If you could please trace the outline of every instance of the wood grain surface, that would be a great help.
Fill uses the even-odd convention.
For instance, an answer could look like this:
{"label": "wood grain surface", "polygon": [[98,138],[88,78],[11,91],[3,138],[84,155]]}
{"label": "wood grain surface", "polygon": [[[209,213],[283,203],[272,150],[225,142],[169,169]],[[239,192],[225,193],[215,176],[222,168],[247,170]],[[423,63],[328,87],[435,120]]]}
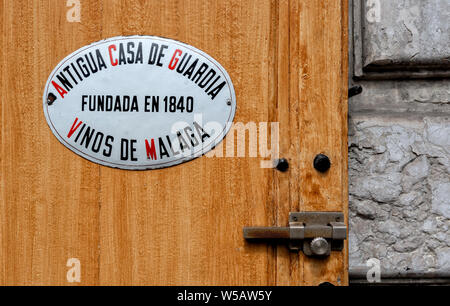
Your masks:
{"label": "wood grain surface", "polygon": [[[342,252],[335,252],[326,260],[310,259],[301,254],[290,253],[285,246],[246,243],[242,236],[243,225],[286,226],[289,211],[347,211],[347,0],[167,0],[163,1],[125,0],[81,0],[81,22],[67,22],[66,0],[0,0],[1,89],[0,222],[0,285],[74,285],[66,280],[68,258],[78,258],[81,263],[81,285],[317,285],[325,281],[338,285],[347,285],[347,248]],[[133,172],[99,166],[76,155],[59,143],[48,128],[42,109],[42,94],[49,73],[64,57],[83,46],[108,37],[137,34],[161,36],[179,40],[199,48],[218,60],[231,76],[237,94],[237,110],[235,122],[280,122],[280,154],[291,162],[287,173],[260,167],[261,158],[243,157],[204,157],[167,169]],[[312,162],[318,152],[329,155],[333,166],[327,174],[320,174],[313,169]]]}

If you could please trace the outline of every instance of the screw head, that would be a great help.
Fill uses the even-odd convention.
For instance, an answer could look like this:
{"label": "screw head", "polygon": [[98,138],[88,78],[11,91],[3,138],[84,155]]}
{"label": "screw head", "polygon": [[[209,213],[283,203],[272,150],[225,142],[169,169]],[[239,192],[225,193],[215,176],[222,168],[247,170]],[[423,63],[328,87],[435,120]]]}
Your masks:
{"label": "screw head", "polygon": [[49,93],[48,95],[47,102],[48,105],[52,105],[56,100],[57,98],[53,93]]}
{"label": "screw head", "polygon": [[327,254],[329,246],[327,240],[321,237],[317,237],[312,240],[310,244],[310,247],[313,254],[318,256],[322,256]]}
{"label": "screw head", "polygon": [[288,159],[283,158],[276,160],[276,169],[282,172],[286,172],[289,168],[289,164],[287,160]]}
{"label": "screw head", "polygon": [[320,172],[323,173],[324,173],[329,170],[329,169],[331,165],[330,159],[326,155],[322,154],[318,154],[315,158],[313,164],[315,169]]}

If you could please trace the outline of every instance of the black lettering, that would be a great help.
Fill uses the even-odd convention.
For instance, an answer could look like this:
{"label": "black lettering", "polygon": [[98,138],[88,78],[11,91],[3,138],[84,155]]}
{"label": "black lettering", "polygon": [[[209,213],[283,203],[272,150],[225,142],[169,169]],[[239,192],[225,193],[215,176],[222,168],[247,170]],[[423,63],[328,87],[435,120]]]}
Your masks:
{"label": "black lettering", "polygon": [[[179,74],[183,73],[192,56],[190,54],[188,57],[187,56],[187,54],[185,53],[182,58],[176,70]],[[187,59],[186,60],[186,56],[187,58]]]}
{"label": "black lettering", "polygon": [[122,111],[126,112],[129,111],[130,107],[130,97],[128,96],[124,96],[123,99],[123,106]]}
{"label": "black lettering", "polygon": [[110,157],[112,153],[112,144],[110,144],[114,141],[114,137],[108,135],[106,138],[105,145],[109,150],[104,149],[103,154],[106,157]]}
{"label": "black lettering", "polygon": [[114,109],[114,111],[122,111],[121,109],[120,96],[116,96],[115,104]]}
{"label": "black lettering", "polygon": [[81,128],[77,136],[74,141],[77,143],[78,140],[83,131],[86,126],[86,124],[83,124],[81,127]]}
{"label": "black lettering", "polygon": [[126,63],[126,61],[124,48],[122,43],[120,43],[119,48],[119,65],[127,64]]}
{"label": "black lettering", "polygon": [[138,48],[136,55],[136,63],[144,64],[143,63],[143,59],[142,42],[140,42]]}
{"label": "black lettering", "polygon": [[95,111],[96,109],[96,99],[95,95],[92,99],[92,96],[89,96],[89,111]]}
{"label": "black lettering", "polygon": [[179,155],[181,153],[178,151],[174,151],[172,144],[172,143],[169,136],[167,134],[166,138],[170,148],[173,156]]}
{"label": "black lettering", "polygon": [[105,96],[99,96],[101,95],[97,96],[97,110],[100,111],[104,111],[104,102]]}
{"label": "black lettering", "polygon": [[160,159],[164,158],[162,157],[165,156],[170,157],[170,156],[166,148],[162,139],[160,137],[159,140],[159,145]]}
{"label": "black lettering", "polygon": [[90,76],[90,75],[89,71],[86,65],[85,63],[84,65],[84,59],[81,57],[77,59],[76,62],[84,77],[86,78]]}
{"label": "black lettering", "polygon": [[192,73],[193,73],[198,62],[198,59],[196,59],[187,70],[183,75],[184,76],[188,77],[190,79],[192,75]]}
{"label": "black lettering", "polygon": [[122,137],[121,142],[121,160],[126,161],[124,160],[128,160],[128,153],[129,141],[127,139],[123,139]]}
{"label": "black lettering", "polygon": [[135,111],[138,112],[139,112],[138,105],[137,96],[134,96],[133,99],[131,107],[131,112]]}
{"label": "black lettering", "polygon": [[67,73],[68,73],[71,78],[75,83],[77,86],[78,82],[77,81],[72,74],[69,69],[70,69],[70,66],[66,66],[63,70]]}
{"label": "black lettering", "polygon": [[96,137],[95,135],[94,141],[92,145],[92,150],[94,153],[98,153],[100,150],[101,145],[103,140],[104,134],[100,132],[97,132]]}
{"label": "black lettering", "polygon": [[111,95],[107,95],[109,96],[106,96],[106,111],[112,111],[113,97]]}
{"label": "black lettering", "polygon": [[96,49],[96,51],[97,61],[99,66],[99,70],[102,70],[104,68],[106,69],[107,67],[99,49]]}
{"label": "black lettering", "polygon": [[198,83],[202,76],[209,66],[207,64],[203,63],[202,63],[200,67],[197,71],[192,79],[193,82]]}
{"label": "black lettering", "polygon": [[182,132],[177,132],[177,136],[179,141],[181,151],[184,152],[185,149],[189,149],[189,146],[185,139],[183,137],[181,133]]}
{"label": "black lettering", "polygon": [[83,79],[78,72],[73,63],[71,63],[71,65],[73,69],[77,75],[81,82]]}
{"label": "black lettering", "polygon": [[198,85],[201,88],[203,88],[207,86],[208,84],[216,74],[215,70],[211,69],[200,82]]}
{"label": "black lettering", "polygon": [[184,131],[190,140],[192,146],[196,147],[199,143],[199,141],[195,136],[195,135],[190,127],[189,126],[185,128]]}
{"label": "black lettering", "polygon": [[68,92],[69,91],[73,88],[72,84],[68,81],[66,77],[63,73],[62,71],[57,77],[58,79]]}
{"label": "black lettering", "polygon": [[127,45],[127,52],[129,56],[128,56],[127,60],[128,64],[130,64],[134,63],[135,55],[133,50],[134,46],[135,46],[133,42],[128,42]]}
{"label": "black lettering", "polygon": [[164,50],[169,48],[168,47],[167,45],[162,45],[159,53],[158,59],[157,66],[161,67],[164,65],[161,62],[162,58],[165,56],[164,51]]}
{"label": "black lettering", "polygon": [[159,48],[158,44],[154,43],[152,43],[150,50],[149,58],[148,63],[148,64],[153,65],[156,63],[157,53]]}
{"label": "black lettering", "polygon": [[204,141],[205,143],[204,138],[210,138],[210,135],[204,131],[202,127],[196,122],[194,120],[194,123],[193,123],[198,135],[199,135],[203,143]]}
{"label": "black lettering", "polygon": [[211,99],[214,100],[217,95],[218,95],[225,85],[226,84],[225,81],[223,82],[208,93],[209,96],[211,96]]}
{"label": "black lettering", "polygon": [[85,107],[86,103],[87,105],[86,99],[88,96],[86,95],[82,95],[82,111],[84,111]]}
{"label": "black lettering", "polygon": [[134,155],[136,151],[137,150],[135,146],[137,142],[137,140],[133,139],[130,142],[130,151],[131,161],[136,161],[139,159],[135,158],[135,155]]}
{"label": "black lettering", "polygon": [[159,112],[159,108],[160,98],[159,96],[153,96],[152,99],[152,112]]}
{"label": "black lettering", "polygon": [[95,130],[96,129],[92,129],[88,126],[85,132],[83,137],[82,137],[80,145],[84,145],[82,144],[85,143],[85,148],[87,149],[92,138],[94,134]]}
{"label": "black lettering", "polygon": [[[98,70],[97,65],[95,63],[92,53],[89,53],[90,59],[92,60],[89,60],[88,56],[86,53],[85,57],[90,69],[92,73],[96,73]],[[92,61],[92,66],[91,64]]]}

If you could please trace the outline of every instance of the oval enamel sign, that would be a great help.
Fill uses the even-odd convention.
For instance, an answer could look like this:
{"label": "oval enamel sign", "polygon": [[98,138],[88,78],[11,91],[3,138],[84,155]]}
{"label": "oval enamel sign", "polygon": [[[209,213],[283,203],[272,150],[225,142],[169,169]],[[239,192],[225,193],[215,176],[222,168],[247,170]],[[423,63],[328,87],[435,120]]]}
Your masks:
{"label": "oval enamel sign", "polygon": [[182,163],[203,155],[213,148],[225,137],[231,126],[236,109],[236,97],[230,77],[222,66],[209,55],[187,44],[164,38],[149,36],[133,36],[131,37],[117,37],[101,41],[79,49],[60,62],[48,78],[43,97],[43,104],[46,120],[53,133],[61,143],[77,154],[93,162],[116,168],[138,170],[162,168]]}

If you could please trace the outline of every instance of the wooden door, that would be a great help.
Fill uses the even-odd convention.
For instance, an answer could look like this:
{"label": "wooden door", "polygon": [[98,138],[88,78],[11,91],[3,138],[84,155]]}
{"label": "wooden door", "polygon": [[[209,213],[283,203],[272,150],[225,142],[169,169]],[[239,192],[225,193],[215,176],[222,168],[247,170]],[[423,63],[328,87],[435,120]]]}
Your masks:
{"label": "wooden door", "polygon": [[[291,211],[347,211],[347,0],[148,0],[81,0],[81,22],[68,22],[66,0],[0,0],[1,98],[0,275],[0,285],[66,285],[67,259],[78,258],[81,265],[81,285],[316,285],[326,281],[340,286],[347,284],[347,248],[342,252],[334,252],[327,260],[306,258],[303,254],[291,253],[283,245],[249,244],[243,239],[242,228],[249,225],[270,226],[286,226]],[[181,165],[165,169],[137,172],[113,169],[95,164],[76,155],[59,143],[48,128],[42,109],[42,94],[48,75],[61,59],[80,47],[108,37],[134,34],[163,36],[190,44],[208,53],[220,62],[231,76],[237,95],[236,122],[279,122],[280,156],[289,160],[290,168],[286,173],[260,167],[261,158],[248,157],[220,158],[202,157]],[[327,153],[333,165],[325,175],[313,169],[312,161],[317,153]]]}

